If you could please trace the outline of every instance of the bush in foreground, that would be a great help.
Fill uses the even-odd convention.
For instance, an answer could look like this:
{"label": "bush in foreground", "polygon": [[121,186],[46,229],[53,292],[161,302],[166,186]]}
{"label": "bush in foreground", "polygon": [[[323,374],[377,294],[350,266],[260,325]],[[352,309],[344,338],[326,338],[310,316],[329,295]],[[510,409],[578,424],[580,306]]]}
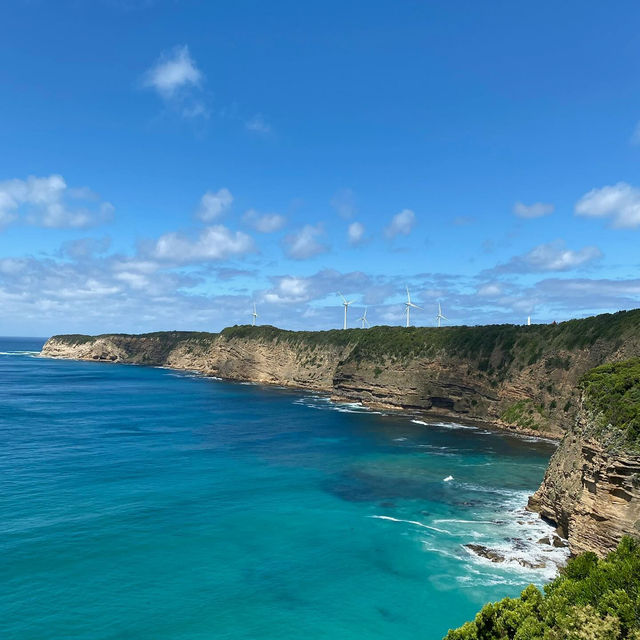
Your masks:
{"label": "bush in foreground", "polygon": [[448,633],[445,640],[640,640],[640,542],[627,536],[606,558],[599,560],[594,553],[584,553],[570,560],[557,579],[544,587],[544,593],[531,584],[524,590],[519,598],[508,598],[484,606],[474,620]]}

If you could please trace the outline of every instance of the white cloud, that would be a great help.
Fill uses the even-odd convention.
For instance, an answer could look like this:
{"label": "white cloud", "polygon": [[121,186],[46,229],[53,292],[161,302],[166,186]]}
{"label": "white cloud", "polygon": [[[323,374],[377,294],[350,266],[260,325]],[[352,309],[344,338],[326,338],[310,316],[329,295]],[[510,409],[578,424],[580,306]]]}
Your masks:
{"label": "white cloud", "polygon": [[599,189],[593,189],[586,194],[576,203],[575,212],[578,216],[593,217],[607,217],[611,219],[613,228],[636,228],[640,226],[640,190],[622,181],[614,185],[605,186]]}
{"label": "white cloud", "polygon": [[179,91],[191,87],[200,87],[203,77],[191,56],[187,45],[174,47],[171,51],[162,54],[154,66],[146,72],[144,80],[145,86],[153,88],[166,100],[173,98]]}
{"label": "white cloud", "polygon": [[262,214],[252,208],[244,214],[243,219],[244,222],[258,231],[262,233],[271,233],[279,230],[286,224],[286,218],[280,214],[274,213],[266,213]]}
{"label": "white cloud", "polygon": [[245,128],[249,131],[260,134],[267,135],[272,133],[272,129],[271,125],[267,122],[261,114],[257,114],[245,122]]}
{"label": "white cloud", "polygon": [[357,213],[357,209],[354,192],[350,189],[346,188],[340,190],[334,195],[330,201],[330,204],[340,216],[346,219],[353,217]]}
{"label": "white cloud", "polygon": [[306,225],[301,229],[285,238],[284,243],[288,257],[299,260],[307,259],[316,255],[326,252],[328,248],[325,244],[318,242],[317,238],[322,237],[324,233],[321,224],[315,226]]}
{"label": "white cloud", "polygon": [[309,281],[303,278],[288,276],[279,279],[275,287],[264,294],[263,298],[265,302],[278,304],[280,303],[299,302],[309,299]]}
{"label": "white cloud", "polygon": [[359,222],[354,222],[349,225],[348,230],[348,239],[350,244],[355,245],[359,244],[363,240],[365,231],[364,225]]}
{"label": "white cloud", "polygon": [[521,202],[516,202],[513,208],[513,212],[516,216],[527,219],[542,217],[553,213],[555,206],[551,203],[536,202],[530,205],[526,205]]}
{"label": "white cloud", "polygon": [[[26,180],[14,179],[0,182],[0,228],[18,220],[32,225],[53,228],[76,228],[93,226],[111,219],[114,209],[111,203],[99,200],[98,196],[86,188],[70,189],[61,175],[53,174],[47,177],[29,176]],[[85,201],[79,207],[74,203],[80,200]]]}
{"label": "white cloud", "polygon": [[184,118],[192,119],[209,116],[209,110],[202,98],[202,86],[204,77],[191,56],[187,45],[175,47],[171,50],[162,54],[154,66],[143,75],[143,86],[155,91],[169,108]]}
{"label": "white cloud", "polygon": [[227,188],[222,188],[215,192],[207,191],[202,197],[196,215],[199,219],[205,222],[210,222],[218,217],[231,206],[233,199],[231,192]]}
{"label": "white cloud", "polygon": [[556,241],[551,243],[543,244],[535,247],[526,254],[512,258],[508,263],[498,266],[490,271],[506,273],[523,273],[553,271],[566,271],[586,265],[602,257],[601,251],[596,246],[586,246],[579,250],[567,249],[562,241]]}
{"label": "white cloud", "polygon": [[393,217],[390,224],[385,230],[385,234],[390,238],[396,237],[398,235],[409,235],[415,224],[415,213],[409,209],[404,209]]}
{"label": "white cloud", "polygon": [[226,259],[230,257],[243,255],[254,250],[254,245],[251,237],[242,232],[234,232],[221,225],[216,225],[203,229],[196,240],[191,240],[183,235],[174,232],[163,235],[158,239],[152,252],[152,256],[156,259],[180,264],[197,262],[214,261]]}
{"label": "white cloud", "polygon": [[533,269],[544,271],[562,271],[572,269],[583,265],[595,259],[599,258],[603,255],[598,248],[594,246],[588,246],[576,251],[564,248],[561,243],[550,243],[537,246],[525,255],[525,260]]}

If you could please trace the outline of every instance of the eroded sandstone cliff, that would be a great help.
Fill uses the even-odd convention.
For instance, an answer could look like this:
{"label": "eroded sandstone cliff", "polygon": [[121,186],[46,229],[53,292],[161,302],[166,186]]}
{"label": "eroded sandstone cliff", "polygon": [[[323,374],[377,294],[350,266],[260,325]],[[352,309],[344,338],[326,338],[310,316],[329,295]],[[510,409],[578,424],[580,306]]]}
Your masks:
{"label": "eroded sandstone cliff", "polygon": [[[541,487],[529,501],[529,507],[557,525],[560,533],[567,538],[573,553],[592,551],[601,556],[614,549],[624,535],[640,535],[640,453],[637,429],[640,422],[640,360],[631,360],[596,369],[581,384],[583,395],[574,426],[568,431],[551,460]],[[590,381],[596,381],[598,397],[594,397],[594,389],[589,386]]]}

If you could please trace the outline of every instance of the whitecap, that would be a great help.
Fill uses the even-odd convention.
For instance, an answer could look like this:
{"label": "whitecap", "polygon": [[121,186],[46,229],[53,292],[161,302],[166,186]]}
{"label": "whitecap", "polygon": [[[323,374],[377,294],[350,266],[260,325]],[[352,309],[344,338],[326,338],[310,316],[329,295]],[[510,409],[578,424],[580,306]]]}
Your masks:
{"label": "whitecap", "polygon": [[1,350],[0,355],[7,355],[9,356],[14,355],[18,355],[35,356],[40,355],[40,351],[21,350],[17,350],[15,351],[2,351]]}
{"label": "whitecap", "polygon": [[435,426],[449,429],[472,430],[477,430],[479,427],[468,425],[463,425],[458,423],[440,422],[427,422],[417,419],[412,419],[411,421],[412,423],[424,426]]}
{"label": "whitecap", "polygon": [[452,535],[449,531],[428,525],[417,521],[401,519],[383,515],[371,515],[370,518],[391,521],[399,523],[404,523],[413,525],[438,532],[447,534]]}

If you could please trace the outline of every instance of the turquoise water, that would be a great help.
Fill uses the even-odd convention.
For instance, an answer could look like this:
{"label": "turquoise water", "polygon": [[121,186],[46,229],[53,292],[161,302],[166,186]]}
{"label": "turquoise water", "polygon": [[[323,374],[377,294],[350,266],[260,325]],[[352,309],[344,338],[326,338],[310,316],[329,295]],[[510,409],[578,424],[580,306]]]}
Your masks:
{"label": "turquoise water", "polygon": [[[32,356],[43,341],[0,338],[0,550],[2,559],[0,638],[75,639],[346,638],[440,638],[448,628],[468,620],[485,601],[516,594],[529,582],[541,583],[554,573],[558,551],[535,543],[549,529],[522,508],[541,479],[553,445],[454,425],[413,423],[409,417],[368,412],[354,406],[333,404],[321,396],[258,386],[229,383],[167,370],[123,365],[49,360]],[[501,549],[511,561],[503,565],[491,564],[465,550],[469,541]],[[532,570],[518,565],[518,557],[547,561],[546,569]]]}

